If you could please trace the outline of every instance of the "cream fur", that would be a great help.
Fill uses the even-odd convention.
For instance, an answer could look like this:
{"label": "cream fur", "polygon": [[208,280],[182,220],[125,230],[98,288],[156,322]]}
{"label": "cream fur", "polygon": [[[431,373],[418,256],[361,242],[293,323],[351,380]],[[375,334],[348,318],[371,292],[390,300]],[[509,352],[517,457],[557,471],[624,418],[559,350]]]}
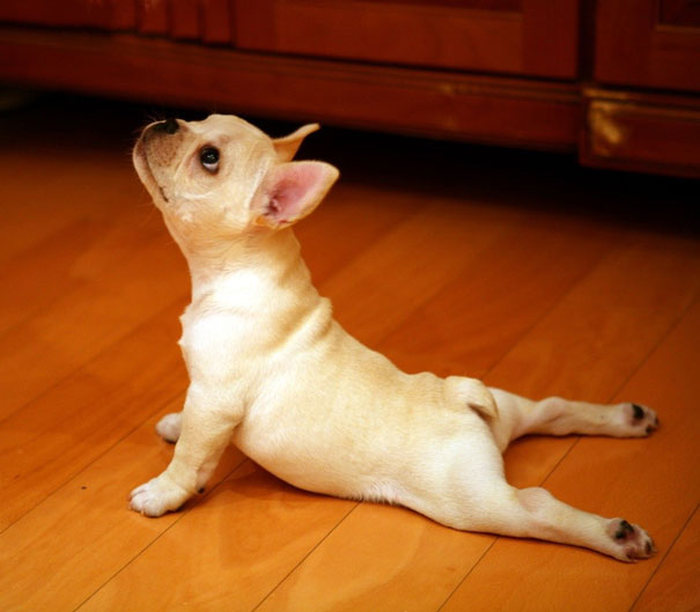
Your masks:
{"label": "cream fur", "polygon": [[[286,481],[303,489],[345,497],[402,504],[452,527],[539,538],[585,546],[625,561],[652,555],[654,545],[645,531],[620,519],[607,519],[570,508],[541,489],[516,490],[505,482],[501,452],[513,438],[532,432],[563,434],[575,432],[623,436],[645,436],[658,423],[652,410],[630,404],[604,406],[551,398],[537,403],[485,385],[476,379],[452,376],[444,380],[430,373],[408,375],[398,370],[388,359],[357,342],[333,318],[330,302],[314,289],[290,225],[314,210],[338,176],[337,170],[324,162],[291,162],[304,137],[319,127],[312,124],[276,141],[238,117],[214,115],[201,122],[155,123],[145,129],[134,150],[134,166],[187,260],[192,280],[192,301],[181,318],[183,332],[180,343],[191,380],[183,412],[166,416],[156,428],[164,438],[177,442],[173,459],[164,473],[131,492],[131,508],[152,517],[177,509],[206,483],[227,444],[232,441],[256,462]],[[213,146],[220,158],[213,170],[203,167],[202,152]]]}

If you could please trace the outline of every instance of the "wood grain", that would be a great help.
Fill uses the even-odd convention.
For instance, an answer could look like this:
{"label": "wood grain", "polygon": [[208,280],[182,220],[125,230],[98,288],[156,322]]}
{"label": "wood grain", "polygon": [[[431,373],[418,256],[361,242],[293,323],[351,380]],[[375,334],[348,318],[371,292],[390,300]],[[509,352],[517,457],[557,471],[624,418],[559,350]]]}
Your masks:
{"label": "wood grain", "polygon": [[[700,490],[700,471],[694,457],[699,426],[691,407],[696,400],[689,393],[695,375],[693,366],[699,359],[697,339],[700,332],[700,302],[696,301],[644,364],[615,395],[613,399],[641,398],[659,410],[663,425],[657,436],[642,440],[614,441],[592,438],[579,441],[544,481],[544,485],[554,494],[575,505],[609,516],[624,515],[644,525],[654,534],[660,555],[646,564],[620,565],[595,554],[538,542],[517,542],[507,539],[499,540],[450,599],[445,609],[458,610],[469,604],[478,609],[489,607],[534,610],[553,607],[573,592],[574,584],[585,585],[586,597],[568,601],[567,606],[574,610],[590,610],[600,607],[610,610],[629,610],[665,555],[678,533],[683,530],[689,515],[696,509]],[[692,609],[698,602],[697,589],[689,589],[682,572],[677,583],[671,575],[657,587],[675,592],[677,607],[670,601],[665,604],[676,610]],[[523,558],[528,558],[528,572],[523,572],[517,582],[499,582],[505,568],[518,566]],[[673,466],[673,477],[668,476],[669,466]],[[658,456],[663,447],[663,461]]]}
{"label": "wood grain", "polygon": [[[182,518],[184,514],[173,514],[156,521],[148,521],[127,510],[127,493],[130,488],[152,477],[153,465],[167,466],[173,447],[156,439],[153,430],[155,419],[151,418],[73,476],[69,476],[55,491],[45,492],[41,501],[2,533],[4,566],[17,568],[0,576],[3,609],[36,609],[73,610],[170,527]],[[245,459],[232,448],[224,456],[212,480],[212,488]],[[182,396],[160,410],[167,412],[180,409]],[[38,575],[43,576],[39,589],[36,580]],[[32,571],[17,571],[22,568],[32,567]]]}
{"label": "wood grain", "polygon": [[[550,544],[453,531],[405,509],[313,495],[287,486],[230,448],[205,494],[189,502],[182,511],[152,521],[127,510],[128,490],[163,470],[173,448],[157,438],[152,426],[163,413],[178,410],[188,381],[175,342],[179,334],[178,317],[188,293],[185,265],[134,178],[125,141],[148,119],[143,109],[52,100],[0,118],[0,175],[6,194],[0,231],[0,277],[6,289],[0,302],[0,386],[0,482],[5,489],[0,514],[0,608],[7,610],[199,609],[204,610],[422,610],[455,609],[690,610],[700,605],[696,583],[698,474],[696,446],[700,424],[695,406],[700,325],[700,242],[690,214],[697,202],[674,181],[584,172],[548,156],[530,156],[328,130],[306,145],[311,156],[339,163],[344,176],[323,206],[298,227],[303,251],[322,292],[333,298],[338,316],[350,330],[409,369],[481,375],[487,382],[536,396],[558,393],[604,401],[635,400],[656,407],[663,425],[652,438],[637,440],[527,438],[511,446],[505,456],[508,479],[519,487],[542,483],[563,500],[594,512],[624,516],[649,528],[661,552],[649,561],[628,566],[587,551]],[[37,163],[46,170],[43,184],[35,178]]]}
{"label": "wood grain", "polygon": [[315,2],[307,0],[236,0],[236,38],[239,48],[288,54],[295,54],[464,70],[511,73],[571,79],[577,75],[578,0],[561,1],[554,6],[540,0],[526,0],[519,6],[504,7],[499,3],[479,2],[475,7],[473,3],[413,2]]}
{"label": "wood grain", "polygon": [[697,579],[698,546],[700,546],[700,522],[698,518],[697,506],[687,525],[672,546],[667,557],[643,591],[633,608],[636,612],[657,610],[661,607],[669,607],[675,610],[691,610],[698,605],[697,591],[688,590],[687,585],[692,584]]}
{"label": "wood grain", "polygon": [[[27,403],[5,418],[0,433],[0,455],[2,462],[0,481],[9,494],[0,512],[0,529],[11,524],[73,474],[87,465],[133,430],[146,418],[177,396],[181,397],[186,387],[186,374],[174,341],[178,335],[177,317],[183,307],[182,299],[173,307],[169,307],[156,319],[147,320],[126,338],[95,359],[88,359],[86,364],[34,400]],[[48,367],[46,362],[37,361],[37,367]]]}

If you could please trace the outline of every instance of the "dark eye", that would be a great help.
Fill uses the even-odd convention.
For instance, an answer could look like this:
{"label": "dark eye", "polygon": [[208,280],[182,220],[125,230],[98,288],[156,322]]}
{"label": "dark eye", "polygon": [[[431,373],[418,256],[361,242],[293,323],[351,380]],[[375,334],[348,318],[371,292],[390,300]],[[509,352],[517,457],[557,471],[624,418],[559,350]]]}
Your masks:
{"label": "dark eye", "polygon": [[215,173],[218,169],[220,156],[218,148],[207,146],[200,149],[200,163],[208,172]]}

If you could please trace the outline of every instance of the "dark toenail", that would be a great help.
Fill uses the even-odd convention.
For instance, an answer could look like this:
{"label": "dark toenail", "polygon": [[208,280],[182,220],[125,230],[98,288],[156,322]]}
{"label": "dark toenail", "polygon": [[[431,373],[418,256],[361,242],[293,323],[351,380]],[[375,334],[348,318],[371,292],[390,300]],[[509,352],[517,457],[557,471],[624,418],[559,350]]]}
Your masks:
{"label": "dark toenail", "polygon": [[640,406],[636,404],[632,404],[633,409],[634,413],[634,418],[637,420],[641,420],[645,415],[644,409]]}
{"label": "dark toenail", "polygon": [[647,556],[648,555],[650,555],[652,551],[652,545],[650,541],[647,541],[646,544],[645,548]]}
{"label": "dark toenail", "polygon": [[655,429],[651,426],[647,426],[645,431],[647,435],[651,434],[654,430]]}
{"label": "dark toenail", "polygon": [[198,494],[203,494],[205,492],[205,488],[204,487],[200,487],[202,488],[198,489]]}

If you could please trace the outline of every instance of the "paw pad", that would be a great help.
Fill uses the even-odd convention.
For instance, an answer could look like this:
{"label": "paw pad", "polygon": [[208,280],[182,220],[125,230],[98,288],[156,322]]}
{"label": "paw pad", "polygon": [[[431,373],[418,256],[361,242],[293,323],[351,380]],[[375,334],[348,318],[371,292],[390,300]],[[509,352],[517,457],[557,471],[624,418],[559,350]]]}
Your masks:
{"label": "paw pad", "polygon": [[614,536],[616,540],[622,540],[626,539],[629,535],[634,534],[634,529],[630,523],[626,520],[622,519],[616,532]]}
{"label": "paw pad", "polygon": [[623,560],[632,561],[647,558],[653,555],[656,551],[653,540],[641,527],[634,525],[623,519],[614,519],[611,523],[608,532],[615,541],[619,551],[617,557]]}
{"label": "paw pad", "polygon": [[659,425],[659,421],[654,411],[639,404],[631,403],[628,408],[631,412],[631,418],[628,416],[628,422],[636,433],[631,434],[633,435],[649,435],[657,429]]}

